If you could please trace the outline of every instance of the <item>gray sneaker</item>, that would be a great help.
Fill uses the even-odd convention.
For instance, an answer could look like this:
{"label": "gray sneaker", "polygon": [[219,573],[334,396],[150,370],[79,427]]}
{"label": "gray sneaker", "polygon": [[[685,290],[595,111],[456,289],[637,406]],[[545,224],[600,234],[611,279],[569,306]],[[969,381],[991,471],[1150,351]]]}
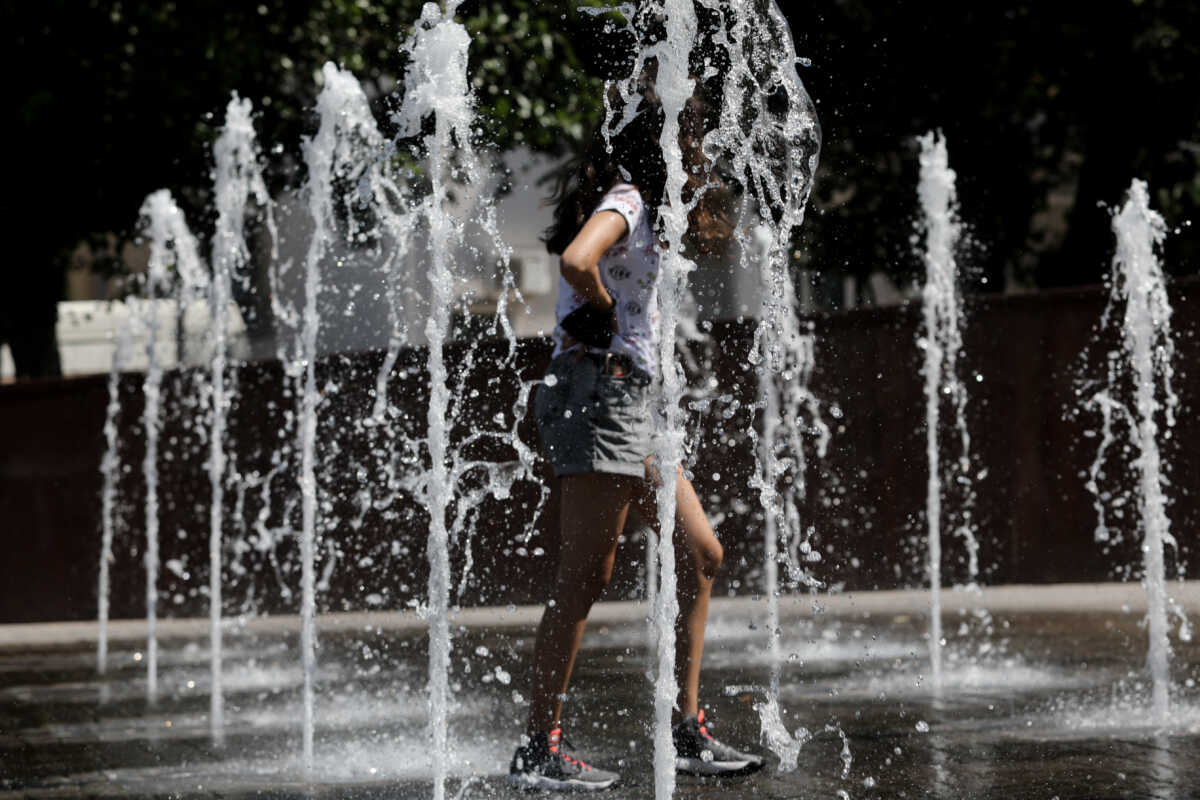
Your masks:
{"label": "gray sneaker", "polygon": [[538,733],[526,744],[518,747],[511,762],[508,778],[509,783],[526,789],[590,791],[608,789],[620,778],[617,773],[596,768],[563,752],[563,745],[570,746],[562,736],[561,728],[556,728],[549,733]]}
{"label": "gray sneaker", "polygon": [[673,738],[676,751],[676,768],[679,773],[704,776],[727,776],[748,774],[762,768],[765,762],[761,756],[736,750],[714,738],[709,731],[710,723],[706,721],[704,711],[700,710],[697,715],[690,715],[673,727]]}

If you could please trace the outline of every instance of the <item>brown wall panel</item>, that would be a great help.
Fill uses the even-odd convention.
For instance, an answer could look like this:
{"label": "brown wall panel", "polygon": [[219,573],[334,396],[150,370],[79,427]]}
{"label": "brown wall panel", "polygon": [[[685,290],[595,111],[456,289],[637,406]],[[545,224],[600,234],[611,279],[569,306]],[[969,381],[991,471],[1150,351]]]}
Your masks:
{"label": "brown wall panel", "polygon": [[[1104,549],[1092,540],[1096,516],[1080,475],[1094,457],[1096,419],[1072,416],[1079,382],[1103,367],[1103,352],[1117,340],[1096,328],[1106,300],[1100,289],[970,298],[961,367],[970,390],[969,425],[975,457],[975,509],[985,583],[1081,581],[1137,576],[1138,550],[1131,514],[1118,526],[1125,538]],[[810,571],[831,588],[918,586],[924,581],[926,471],[923,381],[917,340],[921,311],[916,305],[816,316],[817,366],[812,383],[833,433],[825,459],[809,454],[808,493],[801,515],[822,558]],[[91,377],[0,386],[0,622],[91,618],[95,613],[106,379]],[[387,465],[423,436],[427,393],[424,351],[402,353],[388,392],[398,413],[390,432],[363,423],[371,408],[380,352],[331,356],[318,365],[322,394],[318,455],[322,499],[321,570],[329,569],[320,602],[323,609],[397,608],[424,596],[426,516],[411,494],[387,488]],[[242,365],[230,417],[231,469],[225,503],[225,611],[287,613],[298,605],[296,461],[290,425],[295,402],[278,362]],[[751,593],[760,589],[762,543],[749,435],[757,378],[746,358],[753,332],[748,324],[714,323],[711,340],[691,348],[704,373],[692,375],[694,387],[715,376],[707,410],[690,410],[693,477],[727,550],[718,593]],[[209,483],[202,374],[171,372],[164,382],[161,614],[206,614]],[[467,604],[541,601],[557,556],[556,495],[551,491],[536,521],[533,512],[553,482],[542,462],[538,480],[517,483],[510,498],[477,503],[478,523],[470,543],[471,573],[457,594],[468,547],[460,540],[453,549],[456,601]],[[1200,284],[1189,280],[1173,286],[1180,414],[1165,454],[1172,466],[1169,516],[1186,555],[1197,520],[1197,423],[1194,417]],[[123,401],[119,533],[113,547],[113,617],[143,614],[141,375],[127,374],[120,381]],[[510,423],[519,380],[535,380],[549,357],[545,340],[526,340],[518,348],[519,377],[504,365],[505,347],[494,341],[450,348],[449,362],[468,390],[455,441],[489,426],[498,413]],[[638,592],[643,540],[632,529],[620,552],[612,597]],[[948,584],[965,579],[965,549],[952,533],[945,534],[943,571]],[[502,444],[482,443],[469,455],[485,461],[510,460],[515,454]],[[522,439],[536,448],[536,434],[528,418],[520,426]],[[948,491],[948,514],[962,506]],[[942,440],[953,443],[948,422]]]}

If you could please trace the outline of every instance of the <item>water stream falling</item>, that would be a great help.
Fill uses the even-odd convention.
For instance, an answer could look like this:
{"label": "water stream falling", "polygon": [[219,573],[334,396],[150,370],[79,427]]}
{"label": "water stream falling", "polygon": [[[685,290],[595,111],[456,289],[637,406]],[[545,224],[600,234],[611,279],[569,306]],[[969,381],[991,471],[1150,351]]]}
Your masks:
{"label": "water stream falling", "polygon": [[656,89],[662,103],[664,121],[660,141],[667,167],[667,178],[659,217],[666,248],[660,260],[658,345],[662,385],[656,460],[661,482],[658,491],[658,554],[659,576],[656,606],[658,665],[654,707],[654,762],[656,797],[663,800],[672,796],[675,786],[675,749],[671,733],[672,715],[679,689],[675,674],[675,625],[679,613],[675,551],[677,469],[683,461],[685,430],[680,406],[684,391],[683,371],[676,350],[676,329],[680,304],[695,264],[683,254],[683,241],[688,225],[688,207],[682,196],[687,177],[680,142],[680,116],[693,93],[695,84],[689,68],[689,57],[698,26],[691,0],[666,0],[663,7],[666,17],[666,36],[648,53],[658,61]]}
{"label": "water stream falling", "polygon": [[[774,2],[767,6],[746,2],[700,4],[716,21],[702,35],[694,4],[669,0],[643,8],[633,21],[640,40],[653,42],[636,53],[631,79],[618,84],[626,116],[636,109],[636,83],[650,61],[656,64],[655,88],[661,101],[665,120],[660,142],[668,166],[665,199],[659,213],[665,247],[660,263],[658,347],[662,373],[656,459],[662,479],[658,497],[660,531],[650,563],[657,565],[657,581],[650,578],[647,595],[653,599],[657,661],[655,700],[655,753],[656,797],[669,797],[674,789],[674,749],[669,726],[678,688],[674,675],[675,621],[678,614],[674,546],[676,470],[684,455],[683,422],[679,408],[685,385],[675,343],[689,276],[696,266],[684,253],[689,213],[702,196],[698,191],[685,202],[686,164],[680,141],[680,115],[698,92],[690,64],[697,46],[720,50],[728,66],[720,89],[719,124],[703,138],[706,158],[725,165],[745,190],[744,200],[755,223],[738,231],[742,267],[763,276],[763,308],[752,357],[758,365],[764,429],[757,482],[765,512],[769,647],[779,651],[777,555],[780,535],[798,550],[801,526],[795,503],[803,493],[804,459],[800,416],[809,411],[817,419],[815,404],[802,383],[811,369],[812,343],[795,316],[795,294],[789,269],[792,234],[801,223],[818,157],[820,135],[813,107],[795,69],[797,60],[788,24]],[[769,719],[778,720],[778,664],[773,673],[771,697],[762,711],[765,738],[798,753],[801,731],[796,739]],[[792,478],[786,499],[776,495],[776,484]],[[660,23],[666,33],[658,40],[650,28]]]}
{"label": "water stream falling", "polygon": [[[1122,350],[1109,354],[1107,385],[1089,399],[1088,405],[1099,410],[1103,419],[1103,437],[1086,486],[1096,497],[1098,511],[1097,540],[1108,540],[1102,493],[1096,481],[1116,439],[1114,422],[1123,422],[1128,430],[1128,443],[1136,454],[1133,464],[1137,474],[1137,494],[1144,564],[1143,582],[1147,595],[1148,645],[1147,666],[1151,679],[1151,712],[1160,727],[1168,723],[1170,712],[1170,644],[1168,636],[1169,599],[1166,590],[1165,547],[1177,545],[1167,518],[1164,467],[1158,441],[1170,438],[1179,401],[1172,387],[1174,347],[1170,321],[1172,313],[1163,272],[1157,254],[1167,232],[1163,218],[1150,207],[1147,183],[1134,179],[1125,202],[1113,217],[1116,251],[1109,283],[1110,295],[1103,322],[1119,316],[1122,333]],[[1120,381],[1132,380],[1132,403],[1122,403]]]}
{"label": "water stream falling", "polygon": [[145,452],[143,462],[143,477],[146,494],[144,512],[146,539],[144,558],[146,577],[147,661],[147,698],[152,703],[156,701],[158,692],[158,652],[157,629],[159,555],[159,495],[158,484],[159,436],[162,424],[161,391],[163,373],[161,355],[159,301],[175,292],[185,305],[208,282],[198,254],[198,245],[170,192],[164,189],[148,195],[141,209],[141,215],[146,221],[144,235],[148,241],[149,253],[142,308],[142,326],[146,334],[147,369],[143,383]]}
{"label": "water stream falling", "polygon": [[444,16],[434,3],[426,4],[409,46],[412,58],[406,80],[405,102],[398,120],[402,137],[416,135],[425,116],[434,115],[434,133],[425,139],[432,189],[425,202],[430,239],[430,277],[432,297],[425,333],[429,346],[428,366],[430,386],[426,440],[430,461],[424,496],[430,520],[426,551],[430,569],[428,582],[429,644],[428,694],[431,749],[435,800],[444,799],[449,760],[448,722],[450,701],[449,677],[451,646],[449,625],[450,577],[448,514],[453,488],[448,468],[450,389],[444,355],[454,297],[450,247],[462,235],[454,219],[446,212],[448,159],[453,152],[454,140],[465,145],[470,139],[471,103],[466,73],[470,36],[453,18],[457,2],[449,2]]}
{"label": "water stream falling", "polygon": [[[211,490],[209,556],[210,652],[211,683],[210,722],[214,739],[222,737],[224,712],[222,681],[222,597],[224,492],[227,466],[225,447],[227,417],[233,401],[237,382],[227,383],[229,314],[234,278],[249,260],[244,228],[246,208],[251,194],[269,212],[269,200],[260,168],[251,117],[252,105],[248,99],[239,99],[235,94],[227,106],[224,126],[214,146],[214,193],[217,218],[212,247],[212,279],[210,288],[211,350],[211,413],[209,471]],[[274,242],[273,223],[269,222]]]}
{"label": "water stream falling", "polygon": [[98,577],[98,627],[97,672],[102,675],[107,673],[111,566],[113,559],[113,542],[117,527],[118,482],[122,469],[118,424],[121,419],[120,388],[120,375],[127,362],[132,332],[132,318],[128,317],[118,328],[107,386],[106,416],[103,430],[106,446],[100,466],[102,477],[101,504],[101,541]]}
{"label": "water stream falling", "polygon": [[[961,301],[957,287],[958,269],[954,252],[961,231],[956,212],[955,173],[949,167],[945,139],[932,131],[918,139],[920,147],[920,174],[918,193],[923,216],[926,281],[922,293],[923,323],[918,345],[924,352],[923,376],[925,380],[927,481],[926,512],[928,549],[927,569],[931,598],[929,637],[931,681],[936,692],[942,686],[944,637],[941,598],[942,585],[943,471],[940,458],[940,413],[944,395],[954,403],[962,453],[955,477],[969,480],[969,439],[965,422],[965,387],[957,376],[958,356],[962,346],[961,323]],[[972,584],[978,572],[975,540],[970,525],[958,529],[968,543]]]}
{"label": "water stream falling", "polygon": [[[254,484],[264,495],[256,527],[266,530],[271,477],[298,472],[303,770],[315,770],[317,563],[325,504],[318,473],[319,375],[323,271],[342,265],[343,247],[373,240],[392,328],[370,411],[357,424],[382,430],[392,423],[387,386],[401,349],[415,332],[417,281],[409,251],[427,237],[428,292],[422,333],[428,345],[429,402],[423,438],[390,442],[412,458],[387,468],[389,494],[364,485],[361,508],[384,508],[404,491],[423,506],[429,517],[427,614],[430,646],[427,672],[429,751],[435,798],[443,798],[453,755],[448,733],[451,698],[451,550],[462,546],[466,563],[458,591],[470,578],[472,541],[484,497],[507,498],[515,481],[535,478],[535,456],[516,434],[533,383],[521,385],[511,421],[497,413],[495,430],[464,414],[465,378],[478,356],[478,342],[467,344],[460,361],[451,359],[452,311],[466,309],[458,289],[464,271],[487,261],[475,252],[476,265],[460,263],[466,242],[462,196],[486,193],[485,174],[472,149],[473,102],[467,75],[469,33],[453,19],[458,3],[426,4],[405,49],[410,56],[394,143],[381,137],[360,84],[348,72],[326,64],[316,110],[320,127],[302,146],[307,178],[303,196],[313,229],[304,253],[301,298],[293,307],[282,288],[289,266],[273,252],[267,273],[279,329],[295,331],[295,340],[276,343],[295,402],[295,465],[281,449],[273,453],[271,473]],[[727,165],[743,191],[742,216],[752,222],[738,232],[742,267],[762,277],[762,311],[752,350],[758,374],[763,433],[756,437],[760,462],[756,485],[764,508],[769,647],[774,655],[768,700],[759,707],[765,739],[779,752],[798,751],[808,732],[788,733],[779,712],[780,656],[779,596],[784,587],[819,586],[800,563],[820,559],[808,546],[799,510],[805,487],[805,446],[822,451],[828,435],[807,385],[816,352],[812,335],[798,320],[791,271],[792,235],[802,221],[821,140],[813,108],[794,67],[797,61],[788,26],[777,6],[745,2],[700,4],[723,23],[703,32],[694,5],[685,0],[664,0],[636,15],[642,41],[632,79],[618,86],[631,99],[644,68],[652,61],[665,119],[661,142],[668,169],[664,205],[658,210],[666,248],[662,256],[658,342],[662,370],[657,445],[660,535],[655,543],[656,579],[652,578],[657,652],[654,735],[656,797],[670,797],[676,785],[670,720],[678,689],[675,682],[675,491],[684,453],[683,372],[676,348],[693,263],[687,254],[688,215],[701,196],[687,192],[686,156],[680,145],[681,114],[698,94],[693,62],[697,46],[723,47],[730,66],[720,83],[719,126],[703,140],[709,159]],[[217,741],[222,730],[221,625],[225,487],[231,482],[225,438],[236,375],[231,375],[226,337],[233,279],[249,258],[243,224],[251,199],[266,211],[273,246],[277,238],[258,161],[248,101],[233,98],[216,151],[217,222],[208,295],[212,318],[209,477],[212,499],[209,523],[212,728]],[[508,339],[507,362],[515,375],[515,340],[504,309],[516,286],[506,265],[498,274],[497,308],[491,333]],[[484,462],[467,450],[489,439],[516,452],[513,462]],[[392,166],[410,156],[421,160],[427,190],[406,185]],[[110,449],[105,476],[116,475],[116,378],[110,385]],[[499,240],[494,207],[484,202],[471,215],[489,240]],[[106,553],[111,547],[114,483],[106,481]],[[248,484],[239,487],[238,511],[241,515]]]}
{"label": "water stream falling", "polygon": [[801,745],[811,736],[803,727],[789,733],[779,706],[779,687],[783,659],[780,645],[779,562],[786,564],[786,586],[816,588],[821,585],[800,563],[820,560],[809,545],[799,506],[806,492],[806,433],[815,434],[810,446],[822,457],[830,435],[808,383],[815,361],[814,338],[798,319],[795,286],[791,270],[792,236],[802,223],[819,156],[820,132],[813,105],[794,66],[799,62],[788,23],[774,2],[762,14],[758,4],[739,2],[724,6],[723,25],[714,36],[714,44],[726,52],[730,64],[722,88],[720,123],[704,140],[708,157],[728,164],[732,175],[746,187],[737,231],[741,268],[760,276],[760,308],[750,360],[756,367],[763,433],[756,436],[756,471],[750,486],[758,491],[764,522],[764,591],[767,601],[766,630],[771,663],[770,680],[763,700],[757,703],[764,742],[780,758],[782,770],[795,769]]}
{"label": "water stream falling", "polygon": [[[507,319],[507,298],[515,290],[507,248],[501,244],[494,206],[486,197],[485,173],[473,146],[474,101],[467,75],[470,35],[454,18],[458,2],[447,2],[443,12],[435,3],[427,3],[406,47],[411,56],[405,80],[404,102],[395,118],[399,138],[412,138],[423,132],[423,122],[433,116],[433,130],[420,141],[431,185],[429,193],[419,203],[419,214],[428,230],[430,301],[424,332],[429,348],[427,365],[430,391],[424,445],[430,461],[416,491],[430,517],[426,548],[429,565],[427,608],[430,639],[427,682],[430,746],[435,798],[445,797],[445,783],[453,757],[449,741],[451,632],[449,624],[452,581],[450,547],[462,546],[465,558],[459,593],[466,587],[472,564],[471,542],[480,520],[478,505],[489,495],[507,499],[515,481],[534,477],[534,456],[515,433],[532,384],[520,387],[512,428],[493,429],[463,415],[464,379],[475,363],[478,340],[466,349],[453,381],[446,357],[453,309],[462,304],[454,286],[465,271],[483,268],[482,279],[495,279],[487,264],[493,254],[470,248],[476,265],[465,264],[455,255],[467,243],[463,212],[450,209],[451,180],[457,194],[475,193],[472,216],[491,245],[496,247],[499,293],[490,334],[503,336],[509,347],[502,361],[515,371],[515,336]],[[517,462],[492,464],[467,456],[471,447],[488,439],[515,450]],[[461,422],[469,428],[467,436],[456,444],[452,435]],[[377,396],[376,417],[381,407]]]}
{"label": "water stream falling", "polygon": [[335,182],[352,176],[361,156],[360,142],[378,143],[378,134],[366,98],[354,76],[327,62],[322,71],[324,85],[315,105],[320,122],[317,134],[304,142],[303,151],[308,175],[306,187],[307,205],[313,228],[304,261],[303,306],[300,332],[294,352],[296,361],[291,371],[297,378],[298,451],[300,455],[299,489],[301,494],[302,524],[300,534],[301,586],[300,620],[303,685],[302,756],[305,773],[310,775],[313,769],[316,678],[316,581],[315,562],[318,528],[318,489],[315,451],[319,394],[316,383],[317,346],[320,323],[318,304],[321,292],[321,268],[337,237]]}
{"label": "water stream falling", "polygon": [[146,283],[143,324],[146,335],[147,368],[143,382],[143,427],[145,438],[145,449],[143,461],[143,477],[146,493],[144,519],[146,541],[144,559],[146,583],[145,588],[147,631],[147,699],[153,705],[158,699],[158,651],[157,628],[159,550],[159,510],[158,477],[159,436],[161,425],[161,385],[163,372],[158,353],[160,326],[156,301],[166,280],[165,265],[160,260],[157,264],[152,254]]}

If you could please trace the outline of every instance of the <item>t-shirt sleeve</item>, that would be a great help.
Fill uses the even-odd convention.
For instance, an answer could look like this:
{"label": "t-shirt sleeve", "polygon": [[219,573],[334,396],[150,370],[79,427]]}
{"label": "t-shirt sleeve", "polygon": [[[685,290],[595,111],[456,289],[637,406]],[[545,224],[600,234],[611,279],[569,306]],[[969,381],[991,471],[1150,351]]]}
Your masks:
{"label": "t-shirt sleeve", "polygon": [[608,210],[617,212],[624,218],[627,225],[626,237],[635,230],[644,211],[644,204],[640,194],[634,186],[625,185],[614,188],[604,195],[593,214],[601,211]]}

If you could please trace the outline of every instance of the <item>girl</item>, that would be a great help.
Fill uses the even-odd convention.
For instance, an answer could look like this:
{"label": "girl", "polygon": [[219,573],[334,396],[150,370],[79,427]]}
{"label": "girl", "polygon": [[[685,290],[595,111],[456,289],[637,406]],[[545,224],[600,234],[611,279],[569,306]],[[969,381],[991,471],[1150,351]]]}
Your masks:
{"label": "girl", "polygon": [[[655,227],[667,173],[659,142],[664,114],[656,98],[646,91],[635,118],[607,141],[599,132],[569,178],[559,188],[553,224],[545,238],[549,252],[562,255],[553,358],[535,401],[535,414],[546,455],[560,481],[562,541],[556,579],[537,633],[527,732],[511,763],[509,781],[532,789],[604,789],[614,784],[619,776],[565,754],[559,716],[589,610],[610,579],[618,539],[631,508],[647,523],[658,520],[649,393],[657,370],[657,288],[660,246]],[[679,771],[710,775],[748,772],[763,766],[762,758],[735,750],[713,738],[698,703],[699,670],[712,581],[723,553],[690,482],[680,473],[676,493],[676,551],[680,613],[676,629],[676,677],[679,688],[674,733]],[[698,189],[707,166],[700,152],[699,103],[693,103],[681,117],[690,195]],[[692,228],[703,227],[711,239],[714,221],[701,208],[691,214]]]}

